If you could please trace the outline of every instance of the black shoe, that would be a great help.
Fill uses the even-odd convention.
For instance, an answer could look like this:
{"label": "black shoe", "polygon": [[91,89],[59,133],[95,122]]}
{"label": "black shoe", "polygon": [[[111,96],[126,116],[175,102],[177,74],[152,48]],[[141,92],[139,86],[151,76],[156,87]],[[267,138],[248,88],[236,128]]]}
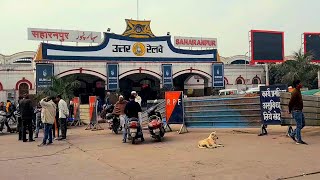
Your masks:
{"label": "black shoe", "polygon": [[146,140],[143,138],[141,138],[141,142],[144,142]]}
{"label": "black shoe", "polygon": [[29,139],[25,139],[24,141],[23,139],[23,142],[27,142],[28,140]]}
{"label": "black shoe", "polygon": [[33,137],[36,138],[38,138],[38,136]]}
{"label": "black shoe", "polygon": [[294,135],[290,134],[287,135],[292,138],[293,141],[297,142],[297,140],[296,140]]}
{"label": "black shoe", "polygon": [[47,145],[46,144],[46,143],[42,143],[37,146],[40,147]]}
{"label": "black shoe", "polygon": [[30,140],[28,141],[31,142],[35,141],[36,140],[32,139]]}
{"label": "black shoe", "polygon": [[63,137],[56,140],[60,141],[65,140],[67,139]]}
{"label": "black shoe", "polygon": [[122,143],[126,143],[126,139],[124,139],[123,138]]}
{"label": "black shoe", "polygon": [[53,142],[50,142],[46,144],[47,146],[53,144]]}
{"label": "black shoe", "polygon": [[302,141],[297,141],[296,143],[297,145],[301,144],[308,145],[306,142]]}

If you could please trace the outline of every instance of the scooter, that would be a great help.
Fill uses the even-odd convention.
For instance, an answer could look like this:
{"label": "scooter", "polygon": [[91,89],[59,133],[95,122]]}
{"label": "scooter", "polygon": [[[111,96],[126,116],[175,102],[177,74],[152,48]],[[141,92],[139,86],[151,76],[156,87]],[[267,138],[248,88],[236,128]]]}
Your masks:
{"label": "scooter", "polygon": [[142,132],[141,126],[138,119],[136,118],[130,118],[128,124],[128,129],[127,127],[128,134],[127,132],[128,136],[128,140],[131,140],[132,144],[136,144],[134,143],[137,141],[135,140],[140,138],[142,143],[144,140]]}
{"label": "scooter", "polygon": [[120,126],[120,117],[117,115],[110,113],[108,114],[107,115],[107,121],[109,125],[109,129],[113,131],[116,134],[118,134],[119,130],[121,133],[122,129],[122,126]]}
{"label": "scooter", "polygon": [[106,108],[106,114],[107,112],[106,116],[107,122],[109,125],[109,129],[113,131],[116,134],[118,134],[119,131],[122,131],[122,127],[120,125],[120,120],[119,116],[112,113],[114,108],[113,104],[112,106],[111,104],[110,106]]}
{"label": "scooter", "polygon": [[162,118],[160,112],[156,111],[157,107],[153,107],[148,110],[148,118],[149,120],[148,127],[151,137],[155,139],[159,142],[161,142],[163,137],[164,137],[165,131],[164,125],[162,121]]}

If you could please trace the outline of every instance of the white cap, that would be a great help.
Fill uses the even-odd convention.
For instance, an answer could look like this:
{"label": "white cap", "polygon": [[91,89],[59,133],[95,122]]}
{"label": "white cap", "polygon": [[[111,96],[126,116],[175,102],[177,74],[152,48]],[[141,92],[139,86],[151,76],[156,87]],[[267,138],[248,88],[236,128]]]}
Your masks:
{"label": "white cap", "polygon": [[119,98],[123,98],[123,95],[120,95]]}
{"label": "white cap", "polygon": [[136,91],[132,91],[131,94],[136,94]]}

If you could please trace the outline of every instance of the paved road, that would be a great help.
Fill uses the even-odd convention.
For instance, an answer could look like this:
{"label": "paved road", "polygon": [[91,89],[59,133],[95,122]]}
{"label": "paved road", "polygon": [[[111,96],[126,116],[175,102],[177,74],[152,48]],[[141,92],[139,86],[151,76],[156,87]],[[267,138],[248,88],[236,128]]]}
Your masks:
{"label": "paved road", "polygon": [[[303,131],[304,140],[311,145],[295,145],[292,140],[284,135],[286,128],[273,127],[269,128],[270,135],[263,137],[257,137],[258,129],[243,129],[239,130],[223,129],[218,129],[219,140],[226,147],[214,149],[197,149],[197,141],[206,137],[212,129],[191,129],[190,133],[179,135],[175,132],[167,133],[164,142],[158,143],[147,137],[145,143],[134,145],[121,143],[121,135],[114,135],[109,130],[95,131],[85,131],[84,127],[72,128],[69,132],[68,140],[63,142],[54,141],[54,145],[40,148],[36,146],[42,141],[40,139],[31,143],[24,143],[16,141],[16,135],[8,134],[0,134],[0,179],[7,180],[11,179],[20,180],[64,179],[71,180],[103,180],[110,179],[114,180],[131,179],[190,179],[220,179],[255,180],[274,179],[297,176],[302,174],[320,171],[320,128],[309,128]],[[320,173],[291,179],[320,179]]]}

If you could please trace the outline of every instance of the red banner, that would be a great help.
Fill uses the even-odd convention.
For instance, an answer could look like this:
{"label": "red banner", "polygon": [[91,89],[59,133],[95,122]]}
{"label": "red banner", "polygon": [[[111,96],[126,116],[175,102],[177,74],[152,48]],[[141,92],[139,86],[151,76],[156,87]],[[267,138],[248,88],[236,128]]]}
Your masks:
{"label": "red banner", "polygon": [[94,120],[93,119],[94,116],[93,116],[95,112],[96,102],[97,99],[96,96],[89,96],[89,116],[90,122]]}
{"label": "red banner", "polygon": [[181,91],[168,91],[170,92],[165,92],[165,100],[166,118],[166,122],[169,124],[181,124],[184,122],[183,119],[184,118],[183,111],[183,92]]}

